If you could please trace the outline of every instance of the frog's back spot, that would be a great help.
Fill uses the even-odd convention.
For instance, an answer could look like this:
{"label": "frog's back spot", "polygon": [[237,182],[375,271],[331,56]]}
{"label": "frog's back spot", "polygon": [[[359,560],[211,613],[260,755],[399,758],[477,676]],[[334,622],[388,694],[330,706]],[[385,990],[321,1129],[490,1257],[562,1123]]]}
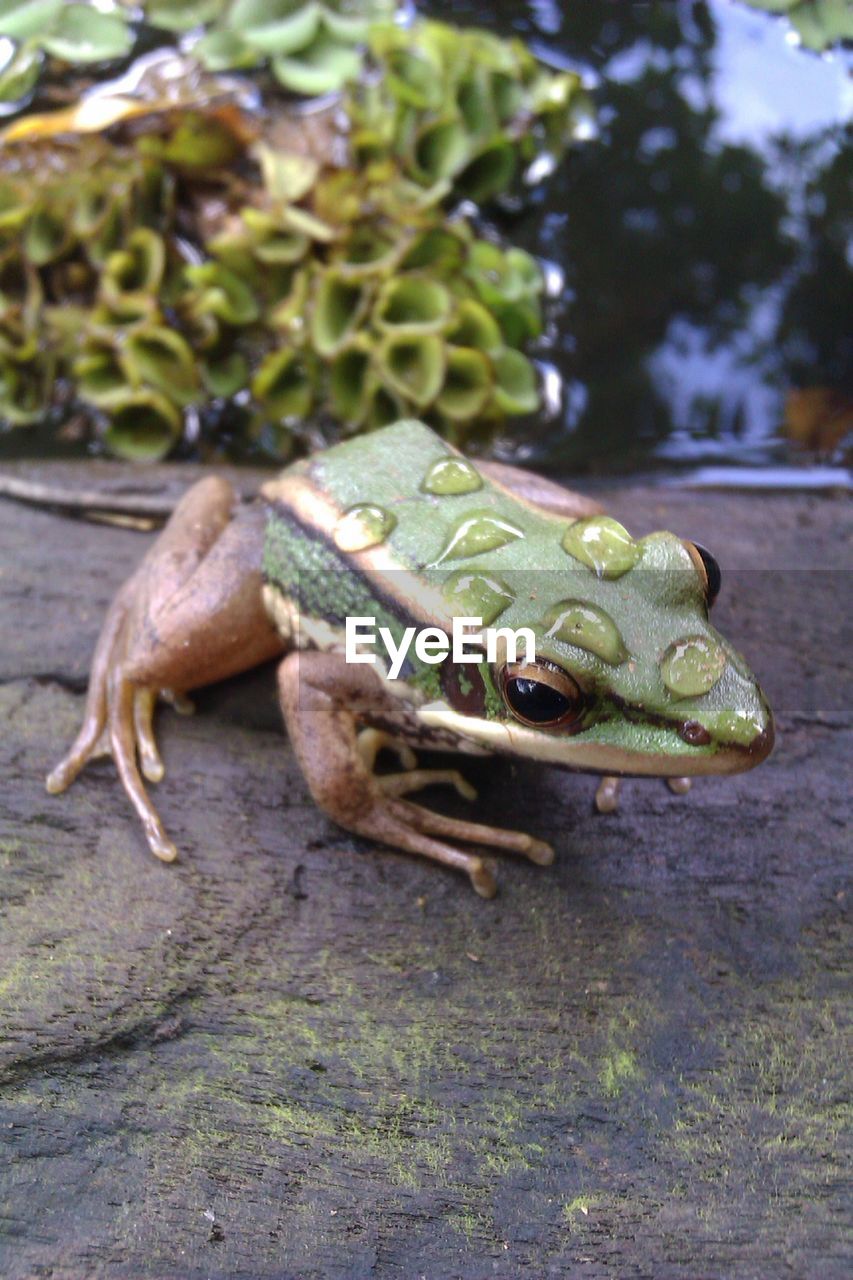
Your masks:
{"label": "frog's back spot", "polygon": [[336,545],[340,550],[348,553],[360,551],[379,544],[386,540],[396,524],[396,518],[382,507],[372,504],[358,504],[348,509],[340,518],[335,526],[333,537]]}

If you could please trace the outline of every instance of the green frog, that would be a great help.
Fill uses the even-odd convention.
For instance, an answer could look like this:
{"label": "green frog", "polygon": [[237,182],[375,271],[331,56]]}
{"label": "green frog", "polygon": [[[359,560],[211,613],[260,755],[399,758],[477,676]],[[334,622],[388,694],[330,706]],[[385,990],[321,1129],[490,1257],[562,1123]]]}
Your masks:
{"label": "green frog", "polygon": [[[637,539],[591,500],[505,463],[469,461],[420,422],[406,420],[299,461],[263,486],[258,502],[242,506],[225,480],[207,477],[189,490],[107,613],[94,655],[84,721],[73,747],[46,780],[49,792],[63,792],[93,755],[109,751],[154,855],[167,863],[178,856],[145,787],[164,777],[152,721],[160,697],[180,707],[187,692],[278,657],[278,696],[293,748],[314,800],[336,822],[359,835],[461,870],[484,898],[496,892],[492,863],[469,845],[516,853],[542,866],[553,861],[552,846],[525,833],[442,815],[407,798],[422,787],[444,782],[473,800],[474,792],[457,769],[419,768],[414,749],[522,757],[603,775],[596,800],[601,811],[614,808],[621,775],[661,776],[683,791],[693,775],[736,773],[762,762],[773,747],[773,720],[767,702],[742,657],[707,621],[720,578],[710,553],[665,531]],[[400,769],[378,773],[375,758],[385,747],[396,753]],[[459,662],[446,652],[457,623],[464,642]],[[527,632],[534,649],[520,652],[512,637]]]}

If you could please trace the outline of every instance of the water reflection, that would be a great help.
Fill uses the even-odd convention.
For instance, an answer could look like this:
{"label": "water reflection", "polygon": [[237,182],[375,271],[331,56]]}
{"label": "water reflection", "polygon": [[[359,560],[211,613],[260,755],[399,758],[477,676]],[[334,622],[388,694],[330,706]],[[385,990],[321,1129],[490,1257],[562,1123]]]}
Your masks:
{"label": "water reflection", "polygon": [[564,265],[567,289],[560,323],[545,342],[544,358],[563,375],[566,390],[558,413],[535,427],[536,452],[552,463],[595,469],[703,458],[761,462],[784,455],[779,436],[790,388],[821,389],[842,403],[853,394],[851,227],[851,152],[843,123],[850,113],[849,55],[820,58],[791,48],[783,25],[726,0],[626,5],[460,0],[427,5],[435,15],[489,26],[505,35],[515,29],[547,58],[584,64],[596,76],[601,141],[576,152],[505,230],[535,252]]}

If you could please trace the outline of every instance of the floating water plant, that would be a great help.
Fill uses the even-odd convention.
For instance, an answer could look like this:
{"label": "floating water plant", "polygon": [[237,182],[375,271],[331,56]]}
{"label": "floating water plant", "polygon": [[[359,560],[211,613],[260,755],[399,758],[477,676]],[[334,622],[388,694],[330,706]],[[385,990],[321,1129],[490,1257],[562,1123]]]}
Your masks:
{"label": "floating water plant", "polygon": [[[385,0],[295,3],[291,0],[165,0],[145,6],[145,20],[187,41],[180,76],[138,81],[132,93],[101,91],[53,112],[20,116],[0,136],[0,418],[14,427],[36,422],[61,403],[64,413],[83,410],[111,451],[133,458],[161,458],[181,439],[189,410],[221,412],[230,401],[247,437],[286,455],[308,414],[328,430],[363,431],[416,411],[456,440],[538,406],[538,377],[522,348],[541,333],[542,272],[530,255],[478,237],[470,221],[447,211],[462,194],[484,199],[506,189],[526,162],[543,149],[558,151],[572,136],[574,107],[583,95],[576,77],[544,71],[522,44],[428,22],[403,29],[383,20],[393,9]],[[55,5],[52,0],[0,0],[0,35],[10,35],[16,74],[26,80],[25,54],[41,72],[52,60],[113,62],[132,49],[136,33],[123,9],[104,14],[89,5]],[[347,85],[342,99],[305,122],[274,102],[261,117],[243,110],[238,84],[192,68],[196,62],[230,69],[271,69],[285,87],[303,94]],[[363,56],[370,60],[370,74],[359,79]]]}

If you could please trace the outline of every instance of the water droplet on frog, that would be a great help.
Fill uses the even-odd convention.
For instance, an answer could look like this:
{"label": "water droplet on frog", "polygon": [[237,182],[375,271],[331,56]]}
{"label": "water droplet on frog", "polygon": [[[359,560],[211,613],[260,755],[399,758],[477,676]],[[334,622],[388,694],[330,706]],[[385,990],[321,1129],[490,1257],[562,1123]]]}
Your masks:
{"label": "water droplet on frog", "polygon": [[482,478],[470,462],[465,459],[452,456],[446,456],[439,459],[431,465],[421,485],[422,492],[441,496],[466,494],[477,491],[483,486]]}
{"label": "water droplet on frog", "polygon": [[473,573],[462,570],[451,575],[443,585],[442,591],[452,608],[455,616],[479,618],[484,626],[489,626],[514,600],[514,596],[505,582],[498,576]]}
{"label": "water droplet on frog", "polygon": [[524,537],[523,531],[505,519],[490,512],[472,512],[457,524],[447,544],[439,557],[430,567],[437,567],[446,560],[463,559],[481,554],[498,548],[510,542]]}
{"label": "water droplet on frog", "polygon": [[547,638],[554,638],[586,650],[612,665],[617,665],[623,662],[628,655],[619,630],[608,614],[597,607],[580,600],[569,599],[557,603],[549,609],[543,621]]}
{"label": "water droplet on frog", "polygon": [[723,649],[707,636],[695,635],[678,640],[669,646],[661,662],[661,677],[667,688],[678,697],[691,697],[700,696],[710,691],[720,678],[728,660]]}
{"label": "water droplet on frog", "polygon": [[340,518],[335,527],[333,536],[336,546],[341,550],[347,552],[357,552],[378,544],[385,540],[396,524],[396,518],[384,509],[374,504],[359,504],[348,509]]}
{"label": "water droplet on frog", "polygon": [[600,577],[611,579],[619,577],[633,567],[641,555],[641,548],[620,522],[608,516],[594,516],[575,521],[566,529],[561,544],[564,550],[591,569]]}

